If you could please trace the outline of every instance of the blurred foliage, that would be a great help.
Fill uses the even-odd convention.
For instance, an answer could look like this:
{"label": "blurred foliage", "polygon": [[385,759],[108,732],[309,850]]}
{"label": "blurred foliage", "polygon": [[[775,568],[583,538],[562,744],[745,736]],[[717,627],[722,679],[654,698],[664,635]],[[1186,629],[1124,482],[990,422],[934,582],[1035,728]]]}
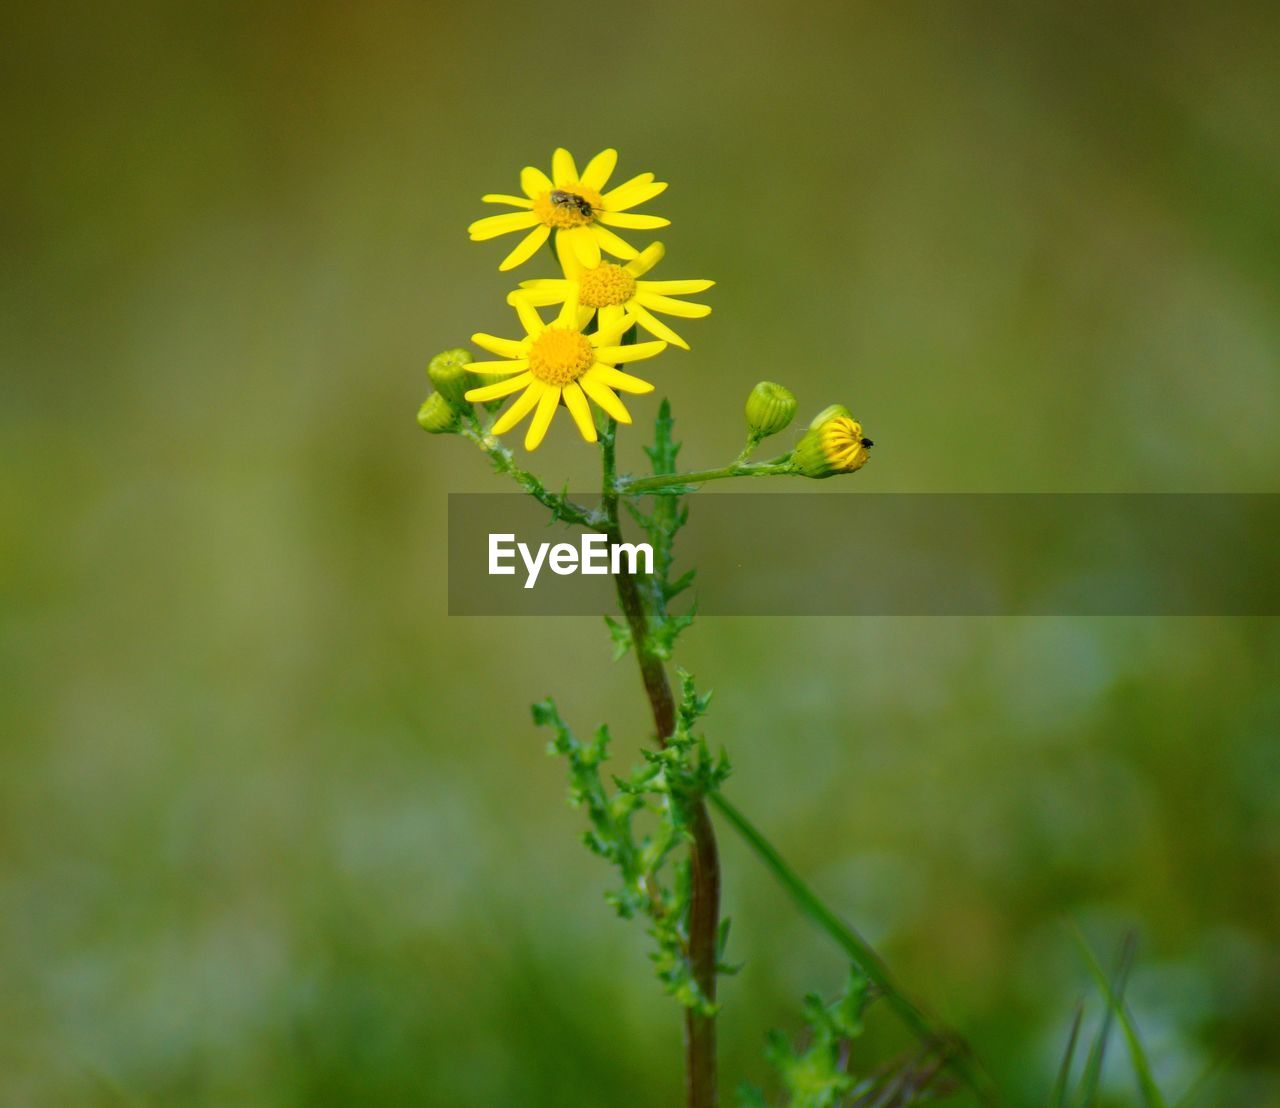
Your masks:
{"label": "blurred foliage", "polygon": [[[862,1035],[864,1011],[869,997],[869,982],[855,970],[851,970],[846,990],[829,1005],[815,994],[806,995],[802,1012],[808,1029],[808,1040],[801,1048],[795,1047],[782,1032],[775,1029],[769,1034],[767,1056],[780,1074],[788,1096],[787,1103],[795,1108],[837,1108],[854,1092],[856,1082],[850,1071],[848,1055],[853,1041]],[[767,1102],[760,1090],[745,1085],[738,1094],[743,1108],[765,1108]]]}
{"label": "blurred foliage", "polygon": [[[657,377],[681,421],[691,468],[737,452],[744,393],[762,376],[784,381],[807,411],[841,398],[876,432],[859,490],[1273,490],[1280,463],[1280,205],[1280,11],[1272,4],[785,5],[657,0],[633,24],[504,4],[388,4],[13,6],[4,15],[1,109],[7,141],[0,289],[0,673],[0,1102],[28,1105],[149,1103],[595,1105],[676,1103],[680,1022],[645,976],[645,936],[601,917],[599,863],[568,843],[578,824],[524,707],[552,689],[568,718],[615,720],[620,759],[638,758],[645,708],[630,666],[609,666],[598,621],[444,618],[444,493],[495,487],[482,457],[465,443],[426,440],[414,422],[430,353],[509,322],[481,248],[465,241],[480,198],[560,144],[622,151],[621,172],[652,168],[674,183],[663,201],[687,271],[719,280],[695,352],[665,354]],[[1101,950],[1132,925],[1144,940],[1125,994],[1161,1088],[1178,1090],[1216,1061],[1202,1104],[1280,1104],[1280,636],[1272,620],[748,620],[705,620],[681,642],[682,661],[720,694],[706,737],[734,755],[732,794],[808,878],[883,949],[904,984],[965,1033],[1015,1101],[1049,1089],[1090,971],[1056,921],[1075,915]],[[722,1068],[729,1082],[764,1083],[763,1029],[791,1025],[794,996],[837,989],[845,970],[730,838],[725,895],[743,972],[723,988]],[[559,433],[539,453],[547,471],[595,489],[596,452]],[[1104,1104],[1134,1103],[1127,1059],[1112,1050],[1100,1078]],[[904,1046],[871,1012],[863,1040],[876,1058]],[[622,441],[625,469],[639,469],[639,437]]]}

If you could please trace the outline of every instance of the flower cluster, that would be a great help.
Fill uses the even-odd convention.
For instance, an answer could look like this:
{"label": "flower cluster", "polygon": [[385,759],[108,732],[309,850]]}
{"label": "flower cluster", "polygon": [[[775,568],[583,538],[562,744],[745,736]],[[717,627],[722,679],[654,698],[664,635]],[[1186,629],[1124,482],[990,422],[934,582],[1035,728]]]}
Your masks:
{"label": "flower cluster", "polygon": [[[565,518],[573,506],[555,500],[532,475],[520,470],[498,438],[529,417],[523,445],[531,452],[541,444],[559,408],[564,406],[585,442],[600,439],[593,405],[619,424],[633,421],[619,394],[641,395],[653,391],[653,384],[623,367],[655,357],[671,345],[689,350],[689,343],[660,316],[691,320],[709,315],[711,307],[684,298],[706,291],[715,283],[704,279],[656,280],[650,274],[665,257],[665,245],[655,241],[638,248],[617,232],[654,230],[670,225],[665,218],[631,210],[661,195],[668,185],[645,172],[609,189],[618,153],[608,148],[591,159],[580,173],[571,154],[561,147],[553,153],[550,175],[530,166],[520,172],[520,194],[486,194],[482,201],[515,209],[477,220],[468,227],[472,241],[487,241],[513,232],[521,237],[498,266],[504,272],[526,263],[547,244],[561,275],[523,280],[506,296],[524,333],[517,338],[474,333],[472,343],[494,357],[476,362],[466,348],[447,350],[434,358],[427,371],[436,390],[418,412],[419,425],[431,434],[462,434],[486,451],[499,469],[514,476]],[[762,380],[751,392],[746,402],[747,444],[728,466],[686,474],[663,471],[642,479],[616,475],[617,491],[634,495],[678,489],[727,477],[792,475],[819,479],[858,470],[867,462],[872,444],[846,408],[835,404],[821,411],[790,452],[763,463],[748,460],[762,441],[788,428],[797,414],[796,398],[784,385]]]}
{"label": "flower cluster", "polygon": [[[533,412],[525,438],[525,449],[536,450],[561,404],[567,408],[583,439],[592,443],[598,436],[589,400],[621,424],[632,419],[617,393],[642,394],[653,390],[652,384],[617,367],[654,357],[672,344],[688,349],[688,343],[654,313],[695,319],[709,314],[710,307],[678,298],[711,288],[708,280],[653,281],[644,279],[663,257],[664,246],[656,242],[639,251],[613,230],[650,230],[668,226],[668,219],[629,211],[662,193],[668,185],[646,172],[606,192],[618,155],[610,148],[593,157],[580,174],[568,150],[554,151],[551,177],[531,166],[522,171],[519,184],[524,195],[488,194],[483,201],[511,206],[516,211],[479,219],[468,228],[473,241],[483,241],[517,231],[524,236],[498,267],[505,272],[526,262],[549,241],[561,268],[561,277],[526,280],[508,298],[525,333],[520,339],[477,333],[471,340],[499,360],[469,363],[469,372],[501,378],[466,391],[467,402],[491,402],[519,393],[489,430],[500,436]],[[555,319],[548,323],[538,309],[559,306]],[[644,329],[654,340],[633,342],[636,329]]]}

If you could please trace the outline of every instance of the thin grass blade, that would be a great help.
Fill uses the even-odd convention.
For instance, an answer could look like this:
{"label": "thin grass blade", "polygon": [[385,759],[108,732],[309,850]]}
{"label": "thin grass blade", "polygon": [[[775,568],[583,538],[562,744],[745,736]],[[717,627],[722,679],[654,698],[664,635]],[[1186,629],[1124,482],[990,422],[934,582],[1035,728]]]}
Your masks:
{"label": "thin grass blade", "polygon": [[839,918],[802,880],[758,829],[719,792],[711,792],[706,798],[742,837],[793,898],[800,911],[836,942],[860,971],[875,985],[885,1000],[921,1043],[938,1048],[944,1055],[948,1066],[977,1096],[983,1105],[999,1105],[1002,1099],[993,1081],[975,1060],[969,1047],[957,1034],[936,1024],[902,991],[877,953],[855,930]]}
{"label": "thin grass blade", "polygon": [[1066,1108],[1070,1075],[1079,1038],[1084,1012],[1084,1004],[1082,1000],[1077,1004],[1068,1039],[1050,1103],[1050,1108]]}
{"label": "thin grass blade", "polygon": [[[1083,1108],[1091,1108],[1095,1104],[1107,1047],[1114,1024],[1115,1005],[1110,1002],[1112,996],[1123,997],[1134,953],[1134,945],[1131,934],[1126,939],[1122,947],[1119,963],[1113,977],[1114,985],[1107,985],[1106,992],[1109,1001],[1104,1010],[1102,1023],[1091,1047],[1082,1078],[1077,1103]],[[1073,926],[1077,939],[1088,953],[1090,963],[1096,965],[1096,961],[1078,929]]]}

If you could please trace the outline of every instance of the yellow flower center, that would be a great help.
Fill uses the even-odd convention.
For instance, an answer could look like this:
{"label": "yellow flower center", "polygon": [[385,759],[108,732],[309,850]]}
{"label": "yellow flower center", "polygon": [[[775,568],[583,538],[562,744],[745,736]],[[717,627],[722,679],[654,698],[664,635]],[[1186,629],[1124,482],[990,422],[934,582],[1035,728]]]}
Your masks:
{"label": "yellow flower center", "polygon": [[580,302],[583,306],[595,308],[625,304],[634,296],[636,288],[636,278],[622,266],[608,262],[604,262],[594,268],[583,271],[580,278]]}
{"label": "yellow flower center", "polygon": [[870,440],[864,439],[861,425],[851,418],[837,417],[828,421],[821,429],[821,442],[823,454],[832,465],[843,472],[852,472],[862,467],[869,457]]}
{"label": "yellow flower center", "polygon": [[533,342],[529,350],[529,370],[535,378],[549,385],[562,387],[578,379],[595,363],[595,352],[588,339],[577,331],[555,326],[546,328]]}
{"label": "yellow flower center", "polygon": [[544,193],[534,201],[534,211],[544,224],[555,229],[569,229],[591,223],[602,204],[601,196],[597,191],[579,183],[573,187],[555,188]]}

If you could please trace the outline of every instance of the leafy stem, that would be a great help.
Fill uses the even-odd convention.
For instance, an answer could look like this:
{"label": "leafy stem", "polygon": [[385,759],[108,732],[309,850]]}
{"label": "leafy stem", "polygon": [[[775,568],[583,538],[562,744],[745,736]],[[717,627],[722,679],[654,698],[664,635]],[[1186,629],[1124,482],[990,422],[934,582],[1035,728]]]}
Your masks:
{"label": "leafy stem", "polygon": [[[686,798],[690,849],[688,870],[690,887],[686,948],[697,994],[704,1003],[685,1006],[685,1080],[687,1108],[713,1108],[718,1103],[715,1002],[720,943],[720,866],[715,836],[702,791]],[[661,653],[655,647],[650,617],[665,618],[665,611],[656,609],[656,597],[651,592],[648,603],[633,574],[620,573],[613,579],[651,709],[659,746],[665,750],[677,735],[677,717],[673,694]],[[603,508],[606,532],[611,543],[621,542],[618,482],[616,476],[616,421],[609,419],[601,435]],[[670,410],[664,403],[659,422],[659,440],[651,454],[656,470],[674,461],[675,449],[670,442]]]}
{"label": "leafy stem", "polygon": [[587,528],[597,529],[604,523],[601,514],[571,500],[565,492],[557,493],[551,491],[534,475],[517,464],[513,453],[495,438],[484,431],[474,414],[468,414],[458,432],[485,452],[497,472],[511,477],[519,487],[551,511],[553,520],[560,520]]}

